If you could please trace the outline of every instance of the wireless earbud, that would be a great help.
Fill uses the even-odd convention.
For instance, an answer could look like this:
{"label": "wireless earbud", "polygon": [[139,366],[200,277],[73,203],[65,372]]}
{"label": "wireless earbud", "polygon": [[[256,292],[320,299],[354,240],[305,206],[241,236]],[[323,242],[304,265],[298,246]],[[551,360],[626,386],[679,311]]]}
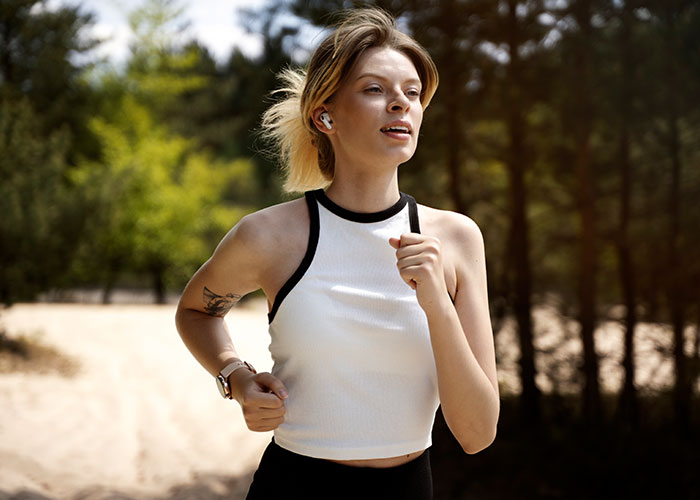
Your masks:
{"label": "wireless earbud", "polygon": [[332,125],[331,124],[332,122],[328,113],[324,111],[320,116],[320,120],[323,122],[327,129],[332,129]]}

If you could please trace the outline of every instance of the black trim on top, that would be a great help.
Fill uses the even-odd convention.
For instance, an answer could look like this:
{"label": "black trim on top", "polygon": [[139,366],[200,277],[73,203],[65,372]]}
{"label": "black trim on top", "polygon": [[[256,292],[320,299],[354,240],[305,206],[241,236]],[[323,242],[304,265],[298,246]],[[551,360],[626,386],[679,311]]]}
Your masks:
{"label": "black trim on top", "polygon": [[309,211],[310,227],[307,250],[301,262],[296,270],[280,289],[276,296],[271,310],[268,314],[268,323],[272,322],[283,300],[301,279],[312,263],[316,250],[319,238],[320,227],[318,207],[313,192],[306,192],[305,196]]}
{"label": "black trim on top", "polygon": [[323,189],[313,191],[313,193],[320,204],[339,217],[355,222],[364,223],[371,223],[383,221],[399,213],[406,205],[410,196],[400,192],[400,198],[395,204],[388,208],[378,212],[367,213],[355,212],[344,208],[338,205],[328,198]]}
{"label": "black trim on top", "polygon": [[[412,233],[421,233],[418,213],[417,204],[416,200],[410,195],[405,195],[408,200],[410,229]],[[455,300],[449,292],[448,289],[448,295],[450,298],[453,305],[455,304]]]}
{"label": "black trim on top", "polygon": [[409,215],[410,229],[412,233],[421,233],[419,220],[416,200],[410,195],[405,195],[408,199],[409,211]]}

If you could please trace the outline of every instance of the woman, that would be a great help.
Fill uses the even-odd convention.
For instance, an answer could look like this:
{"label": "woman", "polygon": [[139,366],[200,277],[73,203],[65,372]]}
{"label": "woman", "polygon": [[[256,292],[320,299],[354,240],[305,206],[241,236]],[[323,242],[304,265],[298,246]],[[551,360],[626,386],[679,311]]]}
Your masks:
{"label": "woman", "polygon": [[[223,395],[239,401],[248,427],[254,431],[274,431],[274,437],[264,454],[247,498],[432,498],[432,483],[428,453],[435,412],[439,403],[450,429],[467,453],[475,453],[489,445],[495,437],[499,400],[493,341],[488,309],[483,241],[477,225],[465,216],[420,205],[398,189],[397,170],[415,153],[422,116],[437,87],[438,73],[427,52],[408,36],[398,31],[392,18],[379,9],[352,10],[316,50],[305,73],[285,71],[286,97],[267,111],[262,121],[265,133],[277,141],[287,172],[287,190],[306,192],[304,197],[247,215],[224,238],[210,259],[199,269],[185,289],[177,311],[177,329],[194,356],[218,381]],[[268,299],[273,373],[258,373],[237,355],[222,318],[243,295],[261,288]]]}

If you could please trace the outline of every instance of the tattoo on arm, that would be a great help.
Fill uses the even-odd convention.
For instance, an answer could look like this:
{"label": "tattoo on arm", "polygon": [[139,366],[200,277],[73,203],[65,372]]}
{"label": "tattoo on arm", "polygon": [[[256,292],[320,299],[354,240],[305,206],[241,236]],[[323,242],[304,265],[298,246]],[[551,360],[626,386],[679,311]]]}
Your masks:
{"label": "tattoo on arm", "polygon": [[241,295],[229,293],[223,296],[215,293],[205,286],[203,290],[204,311],[212,316],[222,317],[241,299]]}

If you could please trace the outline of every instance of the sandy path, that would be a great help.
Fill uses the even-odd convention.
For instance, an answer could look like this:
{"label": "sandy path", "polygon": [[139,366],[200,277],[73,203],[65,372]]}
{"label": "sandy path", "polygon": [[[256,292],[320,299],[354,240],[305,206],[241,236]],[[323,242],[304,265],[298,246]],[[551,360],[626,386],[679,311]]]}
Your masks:
{"label": "sandy path", "polygon": [[[211,377],[200,367],[181,342],[174,326],[174,306],[19,304],[2,313],[2,319],[10,334],[35,332],[42,343],[54,346],[78,361],[81,371],[71,377],[25,373],[0,374],[0,499],[144,499],[187,498],[201,500],[220,498],[242,498],[247,490],[252,472],[272,433],[252,433],[246,429],[238,404],[221,399]],[[259,302],[230,313],[228,323],[239,351],[261,371],[270,370],[265,304]]]}

